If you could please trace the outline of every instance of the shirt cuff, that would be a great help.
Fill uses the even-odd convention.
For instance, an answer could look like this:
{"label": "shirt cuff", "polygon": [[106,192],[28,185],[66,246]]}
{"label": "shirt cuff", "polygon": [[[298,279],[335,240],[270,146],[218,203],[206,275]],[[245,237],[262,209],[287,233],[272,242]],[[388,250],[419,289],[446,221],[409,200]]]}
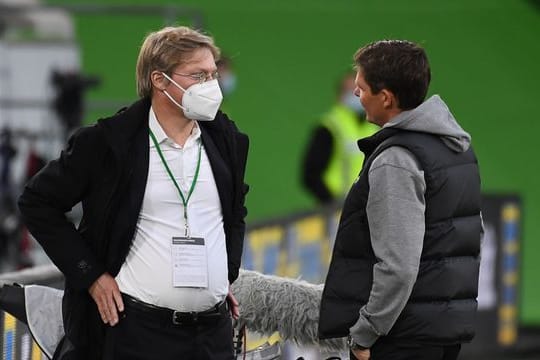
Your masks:
{"label": "shirt cuff", "polygon": [[360,311],[359,317],[357,321],[349,330],[352,339],[355,343],[359,345],[367,348],[371,348],[378,338],[381,336],[369,321],[368,316],[365,312],[365,306]]}

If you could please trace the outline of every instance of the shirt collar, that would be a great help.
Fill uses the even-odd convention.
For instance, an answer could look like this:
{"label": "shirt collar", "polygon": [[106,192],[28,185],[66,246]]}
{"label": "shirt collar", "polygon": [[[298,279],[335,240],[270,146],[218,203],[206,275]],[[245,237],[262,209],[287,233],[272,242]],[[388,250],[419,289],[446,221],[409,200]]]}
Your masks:
{"label": "shirt collar", "polygon": [[[167,140],[168,140],[172,143],[174,142],[170,139],[169,139],[167,135],[163,129],[158,121],[154,111],[152,107],[150,107],[149,116],[149,127],[155,137],[158,144],[160,144]],[[199,125],[196,120],[191,134],[186,142],[185,146],[190,145],[194,142],[199,139],[201,135],[201,131]],[[153,143],[149,144],[153,147]]]}
{"label": "shirt collar", "polygon": [[[166,134],[161,126],[157,120],[156,116],[152,107],[150,107],[149,116],[149,127],[153,134],[156,139],[157,143],[160,144],[168,138]],[[153,146],[152,142],[150,146]]]}

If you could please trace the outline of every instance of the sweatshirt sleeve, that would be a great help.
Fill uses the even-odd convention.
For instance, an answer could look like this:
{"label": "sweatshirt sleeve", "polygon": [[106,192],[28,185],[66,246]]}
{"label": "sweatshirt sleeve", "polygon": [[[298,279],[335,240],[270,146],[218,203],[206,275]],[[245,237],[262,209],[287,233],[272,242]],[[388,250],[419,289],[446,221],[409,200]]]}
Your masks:
{"label": "sweatshirt sleeve", "polygon": [[367,216],[370,230],[371,242],[377,261],[373,269],[373,284],[367,304],[361,308],[357,322],[350,329],[350,334],[357,344],[370,348],[378,337],[388,333],[408,301],[417,277],[425,229],[425,202],[424,195],[426,186],[423,172],[413,154],[404,148],[395,146],[386,149],[373,161],[369,174],[369,184],[370,188],[367,205]]}

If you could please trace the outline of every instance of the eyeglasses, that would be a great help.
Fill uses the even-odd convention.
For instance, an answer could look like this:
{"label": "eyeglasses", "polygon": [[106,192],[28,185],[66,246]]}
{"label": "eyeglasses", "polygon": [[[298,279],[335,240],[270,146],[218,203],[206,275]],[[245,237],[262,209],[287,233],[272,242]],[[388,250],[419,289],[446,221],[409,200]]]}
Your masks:
{"label": "eyeglasses", "polygon": [[181,73],[173,72],[173,74],[185,77],[188,77],[198,82],[201,84],[207,81],[211,80],[215,80],[219,78],[219,74],[218,71],[211,72],[213,73],[208,74],[204,72],[200,72],[191,74],[185,74]]}

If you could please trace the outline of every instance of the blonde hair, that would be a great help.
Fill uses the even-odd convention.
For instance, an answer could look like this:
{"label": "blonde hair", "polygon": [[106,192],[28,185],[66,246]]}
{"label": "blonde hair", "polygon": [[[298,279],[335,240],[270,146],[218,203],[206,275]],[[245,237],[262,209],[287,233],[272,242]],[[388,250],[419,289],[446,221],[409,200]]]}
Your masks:
{"label": "blonde hair", "polygon": [[189,59],[194,50],[201,48],[206,48],[211,51],[216,61],[220,58],[220,49],[215,46],[213,38],[193,29],[183,26],[178,27],[166,27],[158,31],[150,33],[145,39],[141,47],[138,58],[136,68],[136,72],[137,92],[140,97],[149,97],[152,93],[151,73],[156,70],[169,74],[173,71],[175,67]]}

